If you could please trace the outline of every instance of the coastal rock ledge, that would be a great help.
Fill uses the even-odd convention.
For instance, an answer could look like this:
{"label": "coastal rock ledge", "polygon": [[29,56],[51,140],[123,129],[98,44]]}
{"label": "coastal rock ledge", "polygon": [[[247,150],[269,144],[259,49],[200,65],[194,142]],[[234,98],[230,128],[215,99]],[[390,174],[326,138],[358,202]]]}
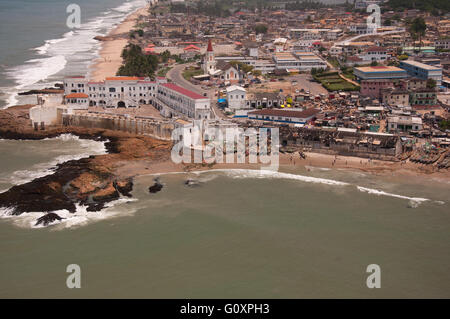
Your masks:
{"label": "coastal rock ledge", "polygon": [[48,225],[61,217],[51,212],[66,210],[71,213],[75,213],[78,204],[87,207],[87,211],[101,211],[107,203],[118,199],[122,196],[131,197],[134,173],[127,168],[138,162],[149,164],[167,161],[170,155],[171,143],[157,140],[149,137],[133,135],[128,133],[109,130],[59,126],[51,127],[45,130],[34,131],[30,124],[28,115],[29,105],[0,110],[0,138],[17,140],[26,139],[37,140],[56,137],[62,134],[72,134],[84,139],[103,141],[108,154],[93,156],[77,160],[71,160],[56,166],[53,173],[24,184],[15,186],[0,195],[0,208],[5,208],[9,210],[11,215],[16,216],[26,213],[42,212],[47,214],[37,220],[36,225]]}

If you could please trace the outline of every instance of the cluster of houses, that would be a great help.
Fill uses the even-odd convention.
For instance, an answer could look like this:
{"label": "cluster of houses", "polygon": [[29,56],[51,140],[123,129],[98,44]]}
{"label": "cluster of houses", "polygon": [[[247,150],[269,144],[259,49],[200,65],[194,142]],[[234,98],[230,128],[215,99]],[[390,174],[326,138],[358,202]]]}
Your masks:
{"label": "cluster of houses", "polygon": [[[406,138],[427,136],[440,139],[445,145],[449,134],[439,129],[438,123],[448,118],[449,105],[439,100],[439,93],[450,87],[450,55],[449,50],[450,21],[413,10],[399,12],[383,11],[383,21],[389,20],[389,25],[377,27],[366,23],[367,15],[363,11],[350,14],[342,7],[292,11],[283,7],[282,2],[278,10],[235,10],[222,17],[212,17],[202,14],[191,14],[187,6],[186,12],[160,11],[151,13],[141,44],[146,45],[144,52],[150,54],[166,51],[179,55],[181,59],[198,62],[200,74],[191,76],[192,84],[209,85],[217,89],[219,102],[223,91],[229,122],[250,125],[274,125],[291,128],[286,133],[286,143],[338,151],[344,154],[359,153],[370,156],[376,153],[394,157],[398,155]],[[134,109],[143,105],[152,106],[164,117],[209,122],[214,121],[213,101],[206,96],[171,83],[165,78],[111,77],[97,83],[83,77],[69,77],[64,80],[64,95],[59,102],[47,97],[41,97],[39,105],[30,112],[36,124],[61,112],[61,104],[69,112],[73,110],[87,110],[91,107]],[[349,92],[337,91],[315,96],[303,90],[294,94],[285,94],[282,89],[253,90],[252,85],[258,81],[284,77],[283,83],[288,83],[292,75],[330,71],[339,75],[337,81],[348,81],[360,90]],[[428,27],[425,39],[418,45],[404,29],[404,19],[414,17],[421,13]],[[380,2],[376,0],[357,0],[355,6],[362,9]],[[256,25],[264,25],[266,30],[257,32]]]}

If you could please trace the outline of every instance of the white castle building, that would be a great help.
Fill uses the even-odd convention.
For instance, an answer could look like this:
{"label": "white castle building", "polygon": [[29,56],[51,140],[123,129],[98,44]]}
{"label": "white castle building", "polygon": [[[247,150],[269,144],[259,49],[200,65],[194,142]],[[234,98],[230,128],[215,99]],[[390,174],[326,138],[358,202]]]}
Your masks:
{"label": "white castle building", "polygon": [[67,106],[78,109],[86,109],[90,106],[98,106],[106,108],[122,108],[137,107],[142,104],[152,105],[160,111],[164,117],[185,116],[195,119],[210,119],[211,113],[210,102],[209,98],[188,90],[172,83],[168,83],[166,78],[157,78],[155,82],[147,78],[133,77],[126,77],[120,76],[107,78],[101,82],[93,82],[81,76],[65,78],[64,83],[64,102]]}

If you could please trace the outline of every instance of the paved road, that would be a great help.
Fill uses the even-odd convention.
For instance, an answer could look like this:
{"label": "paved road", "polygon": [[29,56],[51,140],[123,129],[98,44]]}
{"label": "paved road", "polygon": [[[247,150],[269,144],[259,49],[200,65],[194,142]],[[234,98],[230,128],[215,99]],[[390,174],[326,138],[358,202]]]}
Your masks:
{"label": "paved road", "polygon": [[201,94],[202,95],[207,94],[211,101],[212,110],[216,118],[224,119],[228,119],[218,107],[216,96],[215,98],[216,89],[212,88],[208,90],[204,90],[201,86],[193,84],[185,79],[182,74],[185,68],[186,68],[195,64],[181,64],[174,67],[167,73],[166,77],[178,85],[190,90]]}
{"label": "paved road", "polygon": [[358,39],[363,37],[374,36],[380,36],[398,33],[403,33],[407,30],[403,29],[397,29],[399,30],[388,31],[380,33],[368,34],[360,35],[335,43],[335,45],[346,45],[351,42],[353,42]]}

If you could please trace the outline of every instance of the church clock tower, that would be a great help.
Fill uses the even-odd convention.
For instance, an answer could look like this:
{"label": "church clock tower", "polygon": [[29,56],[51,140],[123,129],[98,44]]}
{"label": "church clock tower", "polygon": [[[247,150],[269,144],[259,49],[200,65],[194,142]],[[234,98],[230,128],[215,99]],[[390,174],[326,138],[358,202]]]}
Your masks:
{"label": "church clock tower", "polygon": [[211,40],[209,40],[208,45],[207,51],[205,57],[205,59],[203,65],[204,70],[205,74],[213,74],[215,71],[216,63],[215,56]]}

